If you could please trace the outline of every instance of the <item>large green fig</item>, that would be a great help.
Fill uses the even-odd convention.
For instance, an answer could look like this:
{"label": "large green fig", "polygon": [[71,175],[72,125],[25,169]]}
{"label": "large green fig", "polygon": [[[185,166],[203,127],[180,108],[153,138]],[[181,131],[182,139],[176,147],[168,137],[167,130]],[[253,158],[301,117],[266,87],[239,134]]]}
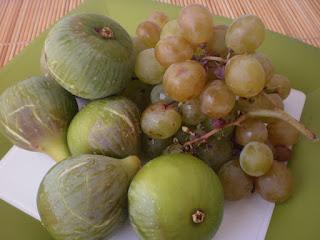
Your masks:
{"label": "large green fig", "polygon": [[68,144],[72,155],[76,155],[88,153],[99,154],[114,157],[125,157],[129,155],[138,154],[140,147],[140,137],[141,133],[139,123],[140,114],[136,105],[130,100],[124,97],[111,97],[106,99],[96,100],[91,102],[81,109],[79,113],[75,116],[70,125],[68,132]]}
{"label": "large green fig", "polygon": [[107,17],[102,15],[84,13],[65,17],[54,26],[49,33],[44,45],[45,57],[49,71],[53,78],[66,89],[76,96],[89,99],[95,99],[117,94],[127,85],[133,72],[134,54],[132,41],[126,30],[113,20]]}
{"label": "large green fig", "polygon": [[212,239],[220,224],[223,212],[223,190],[220,182],[213,170],[200,160],[190,155],[179,153],[175,154],[163,155],[152,160],[145,165],[137,174],[134,178],[130,186],[128,195],[129,201],[129,211],[130,219],[134,229],[141,239],[148,240],[207,240]]}
{"label": "large green fig", "polygon": [[42,181],[38,193],[37,204],[42,223],[45,227],[56,240],[99,240],[106,239],[127,217],[127,191],[131,180],[140,167],[140,160],[133,155],[121,160],[99,155],[80,155],[60,162],[50,169]]}
{"label": "large green fig", "polygon": [[0,97],[0,130],[12,143],[27,150],[43,152],[48,154],[57,161],[64,159],[70,155],[67,145],[67,130],[71,120],[78,110],[77,104],[75,98],[68,92],[55,82],[44,77],[33,77],[20,82],[15,85],[10,87],[4,91]]}

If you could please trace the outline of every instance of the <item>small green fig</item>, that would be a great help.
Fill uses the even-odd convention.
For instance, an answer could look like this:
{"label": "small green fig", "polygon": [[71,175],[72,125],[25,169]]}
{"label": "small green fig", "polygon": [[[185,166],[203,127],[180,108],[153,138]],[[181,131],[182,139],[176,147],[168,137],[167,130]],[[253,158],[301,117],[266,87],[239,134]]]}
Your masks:
{"label": "small green fig", "polygon": [[56,240],[96,240],[105,239],[127,219],[127,191],[131,180],[140,167],[140,161],[136,156],[132,156],[122,159],[116,159],[104,156],[96,155],[81,155],[76,157],[72,157],[60,162],[51,168],[41,182],[37,198],[37,205],[41,220],[43,225]]}
{"label": "small green fig", "polygon": [[58,162],[70,155],[67,145],[67,130],[71,120],[78,110],[77,104],[74,97],[54,81],[43,77],[33,77],[22,81],[21,81],[5,90],[0,97],[0,131],[14,144],[20,147],[28,150],[42,152],[46,153]]}
{"label": "small green fig", "polygon": [[111,18],[101,15],[89,13],[83,13],[68,16],[59,21],[50,31],[45,41],[44,48],[47,66],[51,76],[63,87],[76,96],[87,99],[97,99],[113,95],[121,92],[129,82],[133,72],[135,54],[133,48],[132,40],[126,30]]}
{"label": "small green fig", "polygon": [[139,153],[141,137],[139,122],[140,116],[139,110],[135,104],[130,100],[121,96],[92,101],[82,108],[72,121],[69,128],[67,137],[70,150],[72,155],[86,154],[97,154],[120,158]]}
{"label": "small green fig", "polygon": [[140,239],[147,240],[151,239],[156,240],[207,240],[212,239],[220,224],[223,213],[223,200],[224,202],[223,190],[219,179],[212,169],[200,160],[190,155],[178,153],[174,154],[163,155],[152,160],[145,165],[136,175],[130,185],[128,194],[129,204],[129,213],[131,224],[138,235]]}

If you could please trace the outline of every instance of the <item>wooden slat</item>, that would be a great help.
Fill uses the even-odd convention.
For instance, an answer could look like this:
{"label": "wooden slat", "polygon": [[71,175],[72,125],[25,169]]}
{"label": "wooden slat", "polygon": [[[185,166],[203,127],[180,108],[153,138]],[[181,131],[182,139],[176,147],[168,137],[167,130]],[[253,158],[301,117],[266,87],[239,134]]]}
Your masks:
{"label": "wooden slat", "polygon": [[[235,18],[244,14],[254,14],[259,16],[264,22],[267,28],[274,31],[291,36],[314,46],[320,47],[320,0],[157,0],[160,2],[184,6],[194,3],[198,3],[207,6],[213,14],[218,15]],[[79,5],[84,0],[0,0],[0,67],[7,63],[11,59],[36,37],[48,27],[72,9]]]}

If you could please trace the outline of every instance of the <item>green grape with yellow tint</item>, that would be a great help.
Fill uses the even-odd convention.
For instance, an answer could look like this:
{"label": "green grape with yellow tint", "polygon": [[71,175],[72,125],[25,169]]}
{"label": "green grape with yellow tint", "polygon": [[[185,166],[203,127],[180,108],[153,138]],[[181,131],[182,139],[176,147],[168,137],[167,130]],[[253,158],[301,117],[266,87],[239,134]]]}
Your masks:
{"label": "green grape with yellow tint", "polygon": [[136,34],[141,40],[148,48],[152,48],[156,45],[160,38],[160,27],[156,24],[153,22],[150,21],[146,21],[139,24],[136,30]]}
{"label": "green grape with yellow tint", "polygon": [[255,96],[259,94],[263,89],[265,85],[266,81],[265,71],[259,61],[253,57],[249,55],[236,55],[229,60],[226,66],[225,71],[225,80],[227,85],[233,92],[236,95],[247,98]]}
{"label": "green grape with yellow tint", "polygon": [[236,126],[235,137],[236,142],[241,145],[243,145],[243,146],[252,141],[265,142],[268,140],[268,133],[266,125],[262,122],[257,120],[251,120],[251,119],[242,123],[238,126]]}
{"label": "green grape with yellow tint", "polygon": [[269,146],[263,143],[253,141],[245,145],[240,154],[240,164],[243,171],[250,176],[257,177],[261,176],[268,172],[268,171],[271,167],[273,162],[273,155],[272,151]]}
{"label": "green grape with yellow tint", "polygon": [[265,36],[265,27],[263,23],[259,17],[252,15],[245,15],[236,19],[229,27],[227,31],[225,39],[227,47],[233,50],[237,54],[252,53],[261,45],[264,40]]}
{"label": "green grape with yellow tint", "polygon": [[274,161],[271,168],[265,175],[260,177],[256,179],[255,183],[256,191],[266,200],[271,202],[280,203],[284,202],[291,197],[294,189],[293,181],[293,177],[291,172],[285,164],[277,161]]}
{"label": "green grape with yellow tint", "polygon": [[159,11],[155,11],[151,13],[148,18],[148,21],[152,22],[156,24],[161,28],[159,29],[162,29],[164,25],[168,22],[169,18],[168,17],[165,13]]}
{"label": "green grape with yellow tint", "polygon": [[193,49],[192,45],[183,38],[178,36],[171,36],[160,40],[157,44],[155,48],[155,54],[156,58],[162,66],[167,67],[174,63],[185,61],[191,59],[193,54]]}
{"label": "green grape with yellow tint", "polygon": [[259,52],[257,52],[251,55],[255,58],[255,59],[259,61],[259,62],[262,66],[265,72],[266,80],[268,82],[274,74],[275,70],[275,68],[271,60],[266,55]]}
{"label": "green grape with yellow tint", "polygon": [[270,142],[274,145],[284,145],[288,146],[293,145],[297,143],[299,139],[299,133],[296,129],[286,122],[279,120],[273,122],[269,124],[267,128]]}
{"label": "green grape with yellow tint", "polygon": [[196,98],[186,101],[181,105],[180,109],[181,115],[182,113],[183,122],[188,125],[192,125],[194,126],[199,124],[203,121],[205,120],[206,116],[202,113],[200,105],[200,100],[197,98]]}
{"label": "green grape with yellow tint", "polygon": [[135,70],[135,74],[142,82],[153,85],[158,84],[162,82],[165,69],[157,60],[155,56],[155,52],[154,48],[149,48],[139,53],[136,59]]}
{"label": "green grape with yellow tint", "polygon": [[162,84],[158,84],[153,87],[151,93],[150,92],[150,97],[151,103],[154,103],[162,101],[163,102],[169,103],[173,101],[170,97],[167,96],[163,88],[163,86]]}
{"label": "green grape with yellow tint", "polygon": [[183,37],[183,33],[182,30],[179,25],[177,20],[175,19],[166,23],[163,27],[160,34],[160,39],[163,39],[170,36],[176,36]]}
{"label": "green grape with yellow tint", "polygon": [[165,139],[170,137],[174,135],[178,131],[180,127],[182,122],[182,118],[180,114],[176,110],[173,106],[169,106],[163,102],[159,102],[151,105],[142,113],[141,120],[141,127],[143,132],[150,137],[156,139]]}
{"label": "green grape with yellow tint", "polygon": [[174,100],[182,102],[183,101],[189,100],[200,95],[206,83],[207,79],[206,71],[201,64],[195,61],[189,60],[187,61],[181,62],[170,65],[170,66],[166,71],[163,78],[163,86],[165,91],[168,96]]}
{"label": "green grape with yellow tint", "polygon": [[221,118],[226,116],[231,112],[235,105],[236,97],[223,81],[219,80],[215,80],[207,85],[203,92],[201,93],[200,97],[201,111],[205,114],[211,118]]}
{"label": "green grape with yellow tint", "polygon": [[291,90],[291,84],[287,77],[284,76],[279,74],[274,74],[266,86],[266,92],[271,93],[277,93],[282,99],[286,99],[288,96]]}
{"label": "green grape with yellow tint", "polygon": [[218,26],[214,26],[213,31],[212,37],[209,40],[207,44],[207,48],[208,48],[210,54],[216,56],[224,57],[227,55],[228,51],[228,49],[225,42],[225,37],[228,26],[226,25],[216,25]]}
{"label": "green grape with yellow tint", "polygon": [[213,30],[213,18],[211,14],[208,9],[198,4],[193,4],[183,8],[180,13],[178,20],[179,25],[183,32],[184,36],[191,44],[196,45],[207,42],[211,38]]}
{"label": "green grape with yellow tint", "polygon": [[224,196],[226,200],[230,200],[233,201],[242,199],[250,196],[254,187],[253,183],[253,179],[249,176],[241,169],[240,165],[239,160],[233,160],[225,163],[221,168],[218,175],[224,190]]}

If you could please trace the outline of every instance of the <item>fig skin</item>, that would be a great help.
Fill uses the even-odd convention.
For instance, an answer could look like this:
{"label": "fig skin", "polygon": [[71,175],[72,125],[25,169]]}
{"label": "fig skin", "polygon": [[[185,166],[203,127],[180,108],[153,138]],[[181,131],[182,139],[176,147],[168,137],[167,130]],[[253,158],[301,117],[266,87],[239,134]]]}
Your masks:
{"label": "fig skin", "polygon": [[119,96],[117,97],[111,97],[104,99],[92,101],[81,109],[78,114],[74,117],[69,127],[67,138],[70,151],[73,156],[81,154],[97,154],[120,158],[130,155],[135,155],[139,153],[141,141],[140,118],[140,113],[138,107],[130,100],[124,97]]}
{"label": "fig skin", "polygon": [[76,157],[72,157],[62,161],[52,167],[43,179],[40,185],[37,198],[37,205],[41,220],[43,225],[56,240],[94,240],[107,239],[127,218],[127,191],[131,180],[140,167],[140,160],[135,156],[130,156],[124,159],[116,159],[104,156],[96,155],[81,155]]}
{"label": "fig skin", "polygon": [[78,111],[76,100],[73,96],[54,81],[44,77],[31,77],[31,78],[21,81],[5,90],[0,97],[0,131],[14,144],[27,150],[46,153],[51,156],[54,160],[59,161],[70,155],[67,145],[67,129],[73,117]]}
{"label": "fig skin", "polygon": [[113,20],[105,16],[96,14],[83,13],[68,16],[59,21],[50,31],[45,41],[44,50],[46,58],[47,66],[51,76],[63,87],[76,96],[87,99],[98,99],[120,93],[126,86],[130,80],[133,72],[135,54],[133,48],[133,44],[131,38],[124,28]]}
{"label": "fig skin", "polygon": [[[151,240],[207,240],[211,239],[220,225],[223,213],[223,205],[224,199],[222,186],[215,172],[199,159],[187,154],[178,153],[174,154],[163,155],[152,160],[145,165],[136,175],[130,185],[128,194],[129,204],[129,213],[131,224],[138,235],[140,239]],[[193,219],[198,210],[205,214],[201,221],[197,222]]]}

